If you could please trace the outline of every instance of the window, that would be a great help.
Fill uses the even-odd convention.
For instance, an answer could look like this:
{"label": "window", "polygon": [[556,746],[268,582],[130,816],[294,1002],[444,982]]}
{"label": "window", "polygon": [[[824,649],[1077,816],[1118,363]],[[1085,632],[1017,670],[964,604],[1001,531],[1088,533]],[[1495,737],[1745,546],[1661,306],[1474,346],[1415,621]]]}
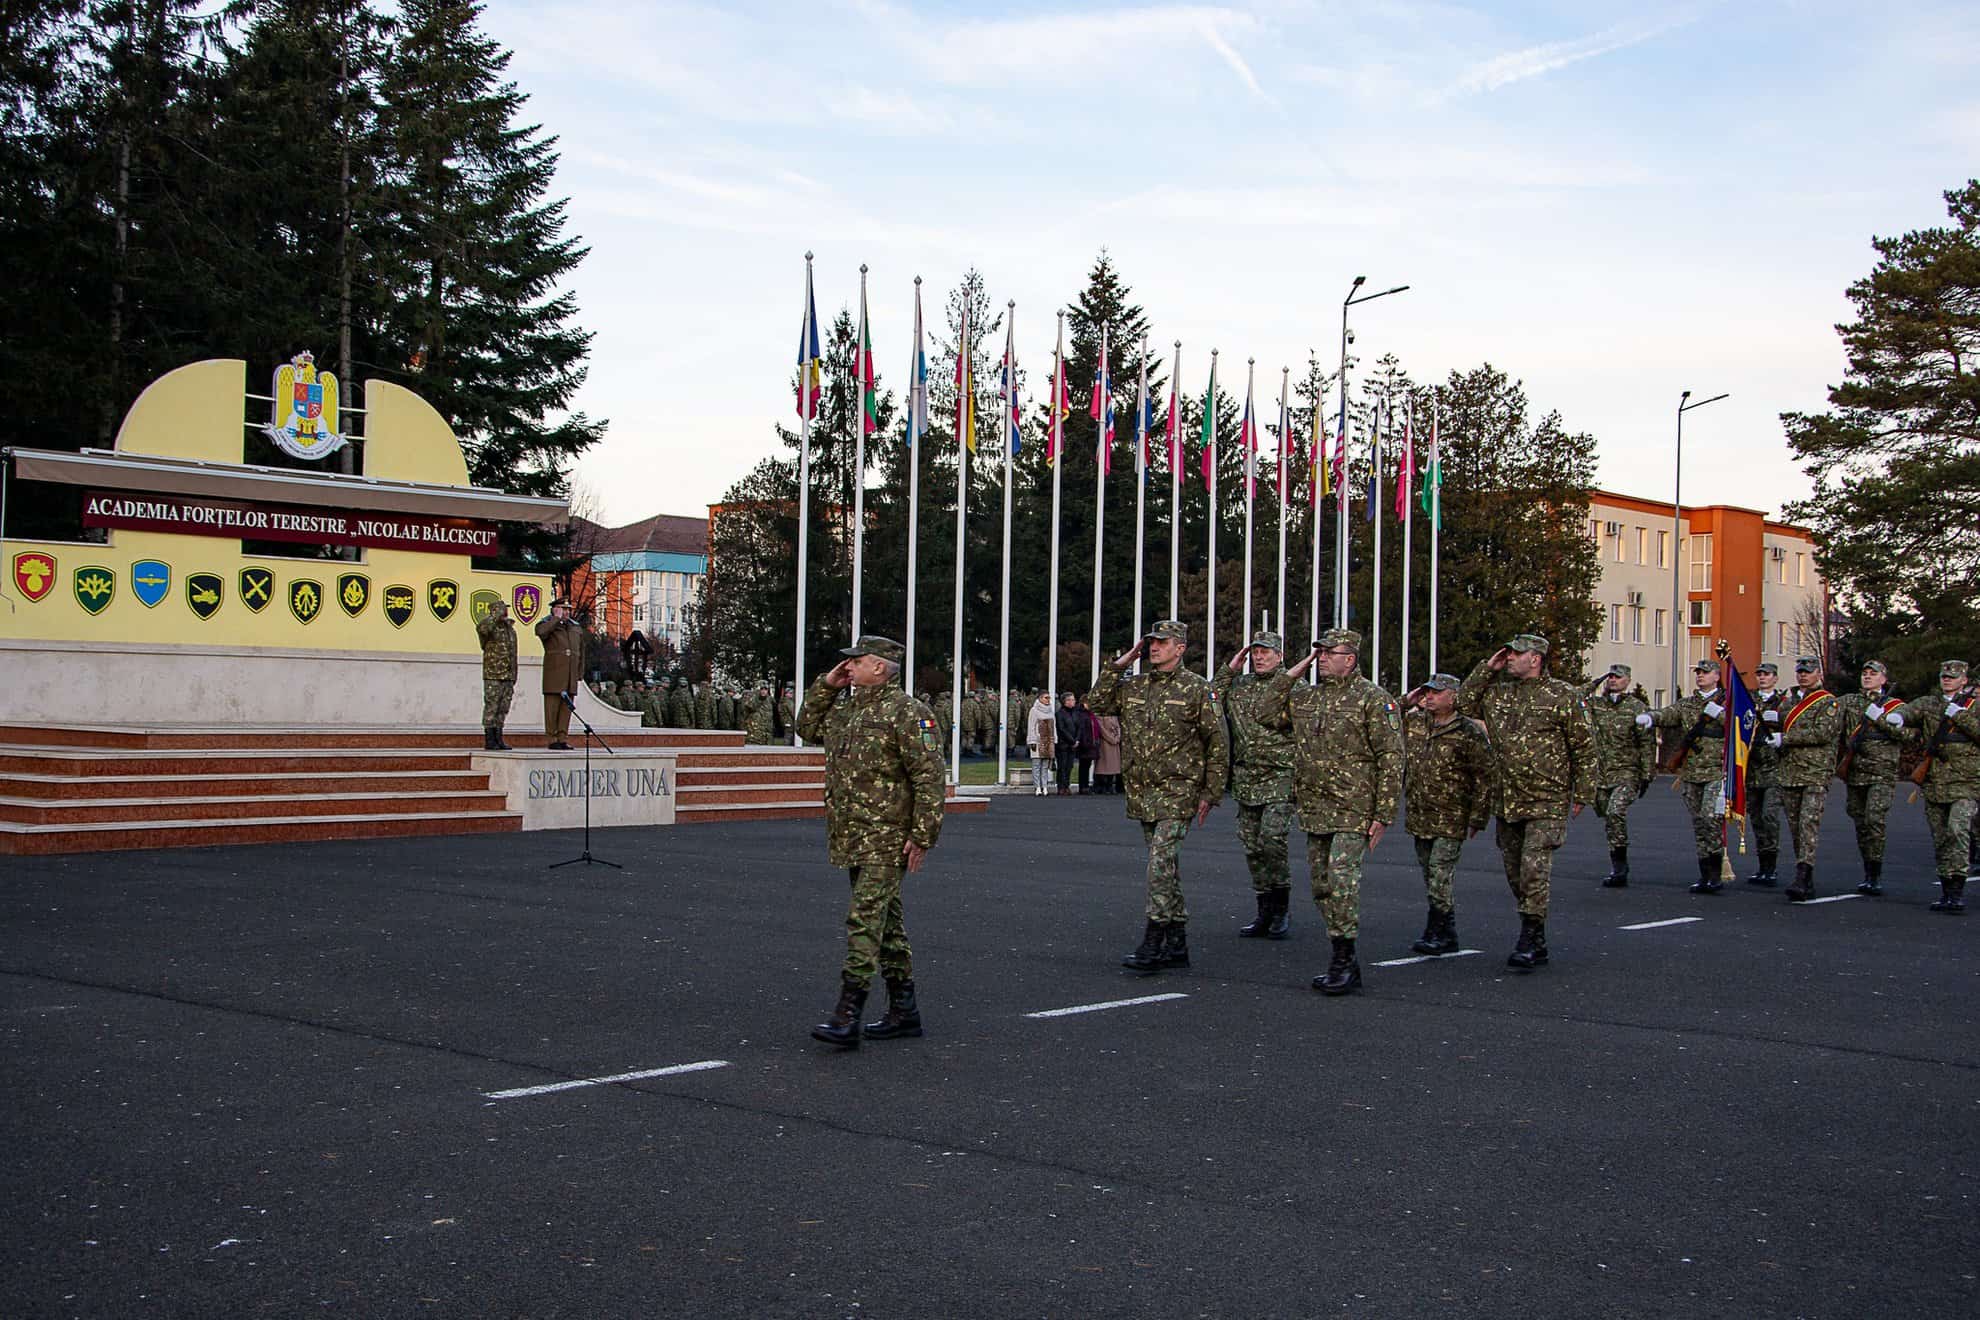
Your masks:
{"label": "window", "polygon": [[1670,542],[1671,532],[1659,530],[1657,536],[1656,567],[1667,569],[1671,566],[1670,553]]}
{"label": "window", "polygon": [[1714,657],[1712,653],[1713,639],[1708,635],[1691,635],[1689,639],[1689,662],[1695,664],[1699,661]]}
{"label": "window", "polygon": [[1626,562],[1626,533],[1619,530],[1614,540],[1613,555],[1614,561],[1618,563]]}
{"label": "window", "polygon": [[1789,637],[1788,632],[1789,625],[1783,622],[1777,625],[1777,644],[1775,650],[1776,654],[1781,655],[1788,654]]}
{"label": "window", "polygon": [[1711,627],[1711,602],[1707,600],[1694,600],[1689,602],[1689,627]]}
{"label": "window", "polygon": [[636,603],[633,607],[633,619],[635,623],[644,621],[644,606]]}
{"label": "window", "polygon": [[1618,604],[1613,604],[1609,607],[1610,613],[1610,642],[1621,642],[1622,628],[1622,606]]}
{"label": "window", "polygon": [[1632,607],[1631,614],[1631,642],[1641,644],[1644,639],[1644,617],[1645,611],[1643,607]]}
{"label": "window", "polygon": [[1640,565],[1647,563],[1648,537],[1648,529],[1644,527],[1636,528],[1637,535],[1636,562]]}
{"label": "window", "polygon": [[1653,615],[1653,645],[1662,646],[1667,644],[1667,635],[1668,612],[1663,609],[1656,609]]}
{"label": "window", "polygon": [[1700,534],[1690,537],[1690,591],[1710,591],[1712,586],[1713,552],[1713,536],[1709,534]]}
{"label": "window", "polygon": [[1601,519],[1590,518],[1589,531],[1591,538],[1599,547],[1603,534],[1603,528]]}
{"label": "window", "polygon": [[1794,554],[1795,576],[1795,586],[1807,586],[1806,563],[1807,557],[1804,553],[1798,552]]}

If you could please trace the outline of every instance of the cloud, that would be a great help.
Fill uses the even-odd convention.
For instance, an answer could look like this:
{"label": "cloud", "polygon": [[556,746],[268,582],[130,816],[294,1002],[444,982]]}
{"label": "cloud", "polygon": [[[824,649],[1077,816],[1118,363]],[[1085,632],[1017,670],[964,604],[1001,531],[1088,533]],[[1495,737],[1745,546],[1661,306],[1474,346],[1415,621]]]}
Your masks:
{"label": "cloud", "polygon": [[1634,46],[1692,21],[1690,15],[1680,15],[1652,23],[1621,24],[1586,37],[1531,46],[1487,59],[1464,70],[1443,94],[1450,97],[1488,93],[1520,81],[1542,76],[1585,60]]}

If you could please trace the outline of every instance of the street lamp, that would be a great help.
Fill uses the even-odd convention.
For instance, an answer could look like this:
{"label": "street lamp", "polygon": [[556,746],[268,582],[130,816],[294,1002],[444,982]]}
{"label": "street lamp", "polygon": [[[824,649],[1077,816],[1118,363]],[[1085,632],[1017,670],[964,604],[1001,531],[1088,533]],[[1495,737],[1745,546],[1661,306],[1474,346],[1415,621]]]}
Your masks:
{"label": "street lamp", "polygon": [[[1337,443],[1345,443],[1345,419],[1347,404],[1347,381],[1346,370],[1347,348],[1350,338],[1348,327],[1348,309],[1352,306],[1408,290],[1408,285],[1396,286],[1371,295],[1358,293],[1367,278],[1359,274],[1354,279],[1342,306],[1340,361],[1338,381],[1341,394],[1341,424],[1337,433]],[[1341,516],[1338,520],[1335,615],[1337,628],[1347,625],[1347,520]]]}
{"label": "street lamp", "polygon": [[1688,626],[1680,612],[1681,534],[1681,479],[1682,425],[1684,413],[1730,397],[1725,392],[1697,402],[1689,402],[1692,392],[1688,390],[1682,393],[1677,413],[1673,508],[1672,557],[1672,661],[1669,700],[1674,702],[1679,698],[1683,640],[1688,634]]}

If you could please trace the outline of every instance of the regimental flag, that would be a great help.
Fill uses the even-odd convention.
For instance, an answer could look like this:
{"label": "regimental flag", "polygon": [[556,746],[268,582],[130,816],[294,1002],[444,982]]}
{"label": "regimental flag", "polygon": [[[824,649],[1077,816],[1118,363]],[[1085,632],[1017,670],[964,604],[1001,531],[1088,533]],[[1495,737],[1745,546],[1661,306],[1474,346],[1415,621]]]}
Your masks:
{"label": "regimental flag", "polygon": [[1419,505],[1424,513],[1431,521],[1434,528],[1441,531],[1441,476],[1439,418],[1437,411],[1433,407],[1433,419],[1428,460],[1423,483],[1419,496]]}
{"label": "regimental flag", "polygon": [[1103,326],[1101,345],[1089,412],[1096,423],[1097,460],[1104,474],[1111,473],[1111,449],[1116,436],[1114,407],[1111,386],[1107,332]]}
{"label": "regimental flag", "polygon": [[1403,445],[1394,502],[1395,515],[1398,521],[1407,521],[1414,473],[1413,424],[1413,400],[1406,407]]}
{"label": "regimental flag", "polygon": [[1247,498],[1255,498],[1255,479],[1258,447],[1257,430],[1253,416],[1253,398],[1251,386],[1248,382],[1245,407],[1240,426],[1240,442],[1244,457]]}
{"label": "regimental flag", "polygon": [[1215,372],[1214,361],[1204,399],[1200,431],[1201,453],[1201,473],[1206,486],[1212,484],[1215,462],[1215,437],[1216,417],[1215,394]]}
{"label": "regimental flag", "polygon": [[961,316],[954,380],[957,388],[957,400],[955,418],[956,436],[973,455],[976,448],[976,434],[974,406],[974,382],[970,362],[971,352],[970,325],[966,300]]}
{"label": "regimental flag", "polygon": [[797,352],[798,383],[797,388],[797,410],[801,418],[808,420],[816,418],[822,397],[823,362],[818,331],[810,265],[807,260],[805,287],[805,303],[801,322],[800,341]]}
{"label": "regimental flag", "polygon": [[1010,455],[1015,456],[1021,452],[1021,432],[1022,416],[1017,384],[1017,371],[1014,349],[1014,325],[1007,322],[1007,343],[1001,371],[999,395],[1009,419],[1009,437]]}
{"label": "regimental flag", "polygon": [[906,404],[906,442],[911,448],[928,430],[929,373],[925,350],[920,289],[918,283],[915,294],[914,337]]}
{"label": "regimental flag", "polygon": [[862,279],[860,322],[860,341],[856,349],[855,372],[856,391],[859,396],[862,434],[871,435],[878,431],[877,381],[863,278]]}
{"label": "regimental flag", "polygon": [[1747,813],[1747,769],[1758,721],[1757,708],[1738,668],[1733,662],[1728,648],[1722,642],[1720,652],[1727,676],[1727,715],[1725,726],[1728,734],[1725,743],[1724,811],[1729,821],[1743,822]]}

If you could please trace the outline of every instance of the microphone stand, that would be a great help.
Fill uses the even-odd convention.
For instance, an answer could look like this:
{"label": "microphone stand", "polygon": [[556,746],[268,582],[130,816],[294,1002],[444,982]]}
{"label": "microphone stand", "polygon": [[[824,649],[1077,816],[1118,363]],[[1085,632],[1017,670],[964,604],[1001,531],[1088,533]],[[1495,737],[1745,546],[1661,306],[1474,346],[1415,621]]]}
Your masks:
{"label": "microphone stand", "polygon": [[578,863],[605,865],[614,869],[624,869],[620,864],[593,856],[590,848],[592,779],[591,752],[593,742],[597,742],[609,755],[616,755],[576,709],[571,693],[567,691],[560,694],[573,719],[583,728],[585,738],[584,783],[584,817],[581,854],[577,857],[551,864],[547,869],[554,869]]}

